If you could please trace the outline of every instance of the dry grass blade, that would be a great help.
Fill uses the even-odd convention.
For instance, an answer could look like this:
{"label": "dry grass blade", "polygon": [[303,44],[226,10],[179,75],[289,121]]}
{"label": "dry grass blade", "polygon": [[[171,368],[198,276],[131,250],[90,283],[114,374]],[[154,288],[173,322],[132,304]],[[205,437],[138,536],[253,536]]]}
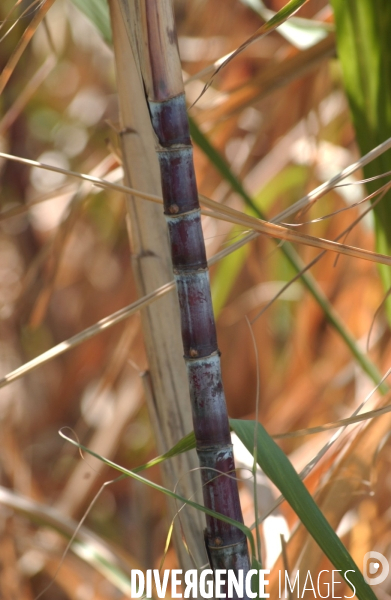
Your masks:
{"label": "dry grass blade", "polygon": [[368,153],[323,184],[319,186],[314,190],[277,215],[273,221],[284,221],[291,216],[305,208],[309,204],[313,203],[322,197],[331,190],[344,179],[348,177],[374,160],[391,148],[391,138],[389,138]]}
{"label": "dry grass blade", "polygon": [[0,157],[18,162],[22,164],[47,170],[59,173],[86,181],[104,189],[110,189],[124,193],[134,195],[156,203],[162,203],[162,198],[158,196],[133,189],[123,185],[116,184],[106,180],[97,177],[72,171],[55,166],[24,158],[11,155],[6,153],[0,152]]}
{"label": "dry grass blade", "polygon": [[[389,138],[361,158],[344,169],[339,173],[324,183],[319,186],[296,202],[291,206],[274,217],[271,222],[275,223],[283,221],[304,208],[308,205],[313,203],[325,195],[344,179],[348,177],[374,160],[391,148],[391,138]],[[2,152],[0,152],[0,157],[9,160],[30,166],[48,170],[88,181],[99,187],[111,189],[142,198],[158,203],[162,203],[162,198],[159,196],[142,192],[126,186],[117,184],[85,174],[68,170],[62,168]],[[216,210],[216,203],[214,203],[213,210]]]}
{"label": "dry grass blade", "polygon": [[273,31],[290,17],[297,13],[302,6],[308,2],[308,0],[290,0],[275,16],[264,24],[249,38],[234,51],[228,55],[229,56],[221,60],[224,62],[218,61],[221,63],[214,72],[208,83],[205,86],[199,97],[193,105],[197,102],[197,101],[207,90],[211,85],[215,77],[221,70],[227,66],[229,62],[253,43],[264,37]]}
{"label": "dry grass blade", "polygon": [[127,318],[142,308],[144,308],[174,288],[174,282],[170,282],[154,292],[135,302],[104,318],[97,323],[78,334],[59,344],[0,379],[0,388],[1,388],[18,379],[50,360],[77,346],[83,342],[93,337],[99,333]]}
{"label": "dry grass blade", "polygon": [[383,178],[391,175],[391,171],[388,171],[376,176],[364,179],[357,181],[341,184],[335,186],[336,188],[339,187],[345,187],[353,185],[361,185],[369,182],[376,181]]}
{"label": "dry grass blade", "polygon": [[[279,291],[257,314],[252,320],[251,323],[253,323],[264,314],[269,307],[295,282],[300,279],[300,277],[316,264],[325,254],[325,251],[323,251],[311,261],[283,286]],[[370,207],[369,207],[356,219],[334,240],[337,241],[343,237],[350,232],[352,228],[356,226],[373,208],[377,204],[381,201],[384,196],[385,192],[383,192],[373,203]]]}
{"label": "dry grass blade", "polygon": [[[360,200],[342,208],[317,218],[302,222],[298,223],[280,223],[283,225],[289,227],[298,227],[311,224],[317,223],[331,218],[339,214],[353,209],[367,202],[380,194],[382,199],[391,186],[391,181],[382,186],[377,190],[371,194]],[[373,208],[374,202],[373,204],[370,210]],[[340,239],[341,235],[337,237]]]}
{"label": "dry grass blade", "polygon": [[[255,102],[258,102],[269,94],[293,81],[310,73],[326,60],[335,54],[335,34],[330,34],[316,45],[294,55],[276,64],[267,67],[245,84],[227,93],[227,98],[223,104],[202,110],[197,117],[197,123],[212,122],[228,118],[238,113]],[[186,84],[199,77],[194,76],[187,79]]]}
{"label": "dry grass blade", "polygon": [[[42,0],[34,0],[21,14],[18,18],[16,18],[12,24],[5,33],[4,33],[0,39],[0,43],[5,39],[18,23],[20,19],[24,17],[30,13],[31,9],[36,6],[40,4]],[[11,20],[11,16],[14,11],[22,2],[22,0],[18,0],[8,13],[5,18],[0,24],[0,32],[5,25]]]}
{"label": "dry grass blade", "polygon": [[20,58],[33,36],[36,30],[53,4],[55,0],[47,0],[39,6],[40,7],[24,32],[12,54],[8,60],[6,65],[0,75],[0,94],[2,93],[12,74]]}
{"label": "dry grass blade", "polygon": [[[343,244],[295,232],[287,228],[252,217],[208,199],[204,196],[200,196],[201,202],[215,213],[214,217],[249,228],[277,239],[299,243],[326,250],[391,266],[391,258],[377,253]],[[82,179],[100,187],[109,188],[159,203],[163,202],[160,197],[94,177],[53,166],[44,164],[31,160],[14,156],[4,153],[0,153],[1,157],[20,162],[29,165],[54,171]],[[331,182],[335,183],[358,169],[357,163],[355,163],[328,182],[324,184],[282,213],[278,216],[279,220],[283,216],[288,216],[323,195],[330,189]],[[368,154],[362,160],[373,160],[374,156],[385,151],[391,144],[391,138]]]}
{"label": "dry grass blade", "polygon": [[[171,281],[158,289],[133,303],[106,317],[97,323],[47,351],[16,369],[0,379],[0,388],[4,387],[20,378],[58,356],[72,349],[118,323],[129,317],[150,304],[175,288],[175,282]],[[254,239],[258,234],[251,233],[243,239],[213,256],[208,262],[209,265],[214,264],[246,243]]]}
{"label": "dry grass blade", "polygon": [[313,237],[306,234],[299,234],[285,227],[271,223],[249,216],[229,207],[221,205],[213,201],[202,196],[200,199],[202,203],[218,213],[220,219],[242,226],[246,228],[251,228],[270,237],[323,249],[353,257],[365,259],[374,262],[391,266],[391,257],[366,250],[320,238]]}
{"label": "dry grass blade", "polygon": [[375,418],[383,415],[391,411],[391,404],[382,408],[372,410],[360,415],[325,424],[320,426],[298,430],[293,431],[291,432],[275,434],[271,437],[275,439],[282,439],[300,437],[307,435],[311,435],[334,429],[341,427],[345,427],[349,425],[354,424]]}

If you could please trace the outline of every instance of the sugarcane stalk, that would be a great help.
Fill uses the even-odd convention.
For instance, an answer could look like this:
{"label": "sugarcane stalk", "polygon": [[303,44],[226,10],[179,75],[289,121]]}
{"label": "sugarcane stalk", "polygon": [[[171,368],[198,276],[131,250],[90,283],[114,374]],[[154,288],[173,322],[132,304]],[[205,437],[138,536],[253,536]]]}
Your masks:
{"label": "sugarcane stalk", "polygon": [[[185,366],[181,363],[182,347],[180,334],[176,325],[179,318],[179,307],[174,290],[141,312],[143,334],[148,362],[148,375],[143,377],[146,401],[158,452],[162,454],[171,448],[190,431],[192,424],[189,408],[189,394],[186,389],[187,379]],[[109,4],[115,60],[120,120],[122,159],[126,184],[161,197],[160,171],[155,151],[155,144],[143,88],[121,13],[119,0],[109,0]],[[139,297],[143,297],[173,279],[170,253],[164,217],[160,205],[127,195],[127,206],[132,256],[132,269]],[[201,538],[204,521],[202,514],[191,509],[181,512],[181,520],[175,522],[173,539],[179,563],[183,570],[194,568],[194,564],[203,565],[207,559]],[[195,470],[199,462],[193,450],[161,464],[164,486],[172,490],[179,482],[178,491],[182,496],[190,497],[198,503],[202,502],[199,473]],[[171,519],[177,514],[178,507],[173,500],[168,500]],[[191,547],[191,557],[186,548]],[[183,544],[184,536],[187,544]],[[164,319],[160,318],[163,311]]]}
{"label": "sugarcane stalk", "polygon": [[[171,0],[133,0],[133,10],[141,25],[142,35],[132,47],[137,48],[147,97],[152,126],[156,136],[164,205],[169,234],[173,267],[180,307],[182,340],[189,383],[193,422],[201,471],[205,506],[241,522],[242,518],[226,405],[221,375],[220,359],[210,289],[205,247],[203,235],[184,91],[171,4]],[[208,515],[205,540],[212,569],[243,570],[245,575],[249,568],[249,558],[246,538],[240,529]]]}

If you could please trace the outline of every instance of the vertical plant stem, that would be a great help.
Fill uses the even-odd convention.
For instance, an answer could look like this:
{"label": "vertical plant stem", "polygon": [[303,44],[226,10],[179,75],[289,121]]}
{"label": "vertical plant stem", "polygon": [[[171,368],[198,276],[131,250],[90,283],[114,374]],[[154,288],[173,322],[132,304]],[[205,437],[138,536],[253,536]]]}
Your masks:
{"label": "vertical plant stem", "polygon": [[[182,361],[182,346],[177,324],[179,317],[179,305],[173,290],[158,302],[142,311],[142,325],[149,367],[148,375],[143,377],[146,400],[159,454],[165,453],[190,431],[192,426],[189,404],[186,369]],[[160,173],[143,85],[131,48],[122,17],[118,0],[110,0],[109,4],[115,57],[120,118],[122,157],[126,183],[146,192],[161,196]],[[127,204],[132,253],[132,268],[139,296],[142,297],[173,279],[170,252],[167,236],[167,230],[161,206],[128,196]],[[202,514],[191,508],[181,512],[181,529],[177,520],[174,529],[174,539],[177,555],[182,569],[186,570],[205,563],[207,559],[201,536],[204,522]],[[165,487],[172,489],[179,483],[178,491],[185,497],[191,497],[198,503],[202,502],[202,497],[199,474],[196,470],[198,463],[196,453],[192,451],[161,464]],[[171,518],[175,516],[178,506],[171,500],[170,505]],[[191,551],[191,558],[182,540],[183,534]]]}
{"label": "vertical plant stem", "polygon": [[[220,360],[210,290],[204,240],[203,236],[184,91],[171,4],[171,0],[133,0],[134,14],[138,17],[143,36],[137,46],[152,124],[157,140],[157,150],[161,174],[164,207],[169,233],[173,267],[180,307],[182,339],[189,382],[193,421],[202,478],[205,506],[243,523],[235,472],[235,468],[225,399],[221,377]],[[218,519],[207,516],[205,538],[212,569],[224,569],[243,570],[245,575],[250,566],[246,538],[239,529]]]}

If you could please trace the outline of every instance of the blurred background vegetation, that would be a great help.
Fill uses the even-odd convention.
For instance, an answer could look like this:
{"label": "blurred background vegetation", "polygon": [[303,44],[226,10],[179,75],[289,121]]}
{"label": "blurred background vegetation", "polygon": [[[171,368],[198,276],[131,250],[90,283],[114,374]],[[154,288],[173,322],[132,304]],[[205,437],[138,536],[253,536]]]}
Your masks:
{"label": "blurred background vegetation", "polygon": [[[5,600],[31,600],[52,581],[66,544],[52,532],[57,529],[69,537],[70,518],[79,521],[102,483],[114,475],[89,457],[82,459],[76,449],[59,437],[59,428],[71,427],[81,442],[130,469],[156,456],[154,438],[144,400],[140,375],[148,369],[138,314],[48,363],[0,391],[0,597]],[[210,88],[189,113],[238,178],[258,208],[270,218],[356,160],[359,155],[336,54],[332,10],[327,0],[312,0],[301,9],[300,19],[249,47],[217,76]],[[44,171],[1,158],[0,269],[0,367],[2,376],[136,299],[122,193],[97,189],[61,174]],[[260,377],[259,418],[271,435],[311,427],[347,418],[375,385],[357,364],[338,332],[331,328],[323,311],[298,280],[252,324],[260,357],[257,365],[246,316],[253,319],[295,273],[273,241],[261,236],[212,268],[212,283],[228,408],[231,418],[255,418],[257,371]],[[68,0],[56,0],[5,84],[4,69],[37,10],[37,2],[5,0],[0,5],[0,60],[1,82],[0,151],[119,182],[122,172],[118,138],[119,122],[113,51],[82,12]],[[307,486],[359,565],[369,549],[391,554],[389,495],[389,419],[387,415],[368,423],[351,426],[309,476]],[[84,523],[113,552],[108,577],[81,551],[67,554],[51,588],[41,598],[83,600],[126,597],[126,588],[115,585],[114,554],[125,572],[132,568],[157,568],[162,558],[169,524],[162,496],[126,478],[104,490]],[[310,271],[362,350],[383,374],[390,366],[391,340],[384,310],[377,311],[385,295],[375,264],[328,254]],[[248,0],[178,0],[174,1],[185,81],[236,48],[285,2]],[[322,570],[333,568],[314,548],[291,510],[283,503],[275,516],[266,520],[263,529],[265,567],[279,568],[280,532],[296,532],[288,544],[289,568]],[[367,208],[355,204],[366,196],[362,184],[336,188],[307,212],[297,215],[297,224],[349,207],[331,218],[302,226],[299,230],[333,240]],[[203,151],[194,147],[199,192],[243,211],[248,209]],[[333,434],[326,431],[314,436],[298,436],[281,440],[281,446],[300,471]],[[204,230],[209,257],[243,234],[242,229],[205,217]],[[347,244],[374,248],[373,220],[370,213],[348,235]],[[195,101],[208,78],[196,76],[185,86],[189,105]],[[241,492],[246,524],[254,521],[252,490],[243,485]],[[278,492],[265,480],[259,509],[265,513]],[[296,248],[305,264],[318,255],[314,248]],[[178,561],[171,547],[164,566],[171,569]],[[386,400],[375,393],[369,408],[381,406]],[[391,586],[387,579],[378,597],[388,598]],[[56,509],[65,521],[51,521],[50,509]],[[160,483],[159,469],[153,468],[147,476]],[[352,184],[363,177],[360,171],[348,180]]]}

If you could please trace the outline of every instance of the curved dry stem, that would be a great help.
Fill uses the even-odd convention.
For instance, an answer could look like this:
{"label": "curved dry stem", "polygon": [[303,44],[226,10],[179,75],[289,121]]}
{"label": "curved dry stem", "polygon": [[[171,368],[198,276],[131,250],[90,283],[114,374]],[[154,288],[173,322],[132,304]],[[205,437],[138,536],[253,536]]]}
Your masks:
{"label": "curved dry stem", "polygon": [[143,198],[147,200],[161,204],[162,202],[162,197],[150,194],[122,185],[113,183],[104,179],[90,175],[72,171],[63,168],[16,156],[1,152],[0,153],[0,157],[33,167],[35,167],[51,171],[83,180],[105,189],[109,189],[136,196]]}

